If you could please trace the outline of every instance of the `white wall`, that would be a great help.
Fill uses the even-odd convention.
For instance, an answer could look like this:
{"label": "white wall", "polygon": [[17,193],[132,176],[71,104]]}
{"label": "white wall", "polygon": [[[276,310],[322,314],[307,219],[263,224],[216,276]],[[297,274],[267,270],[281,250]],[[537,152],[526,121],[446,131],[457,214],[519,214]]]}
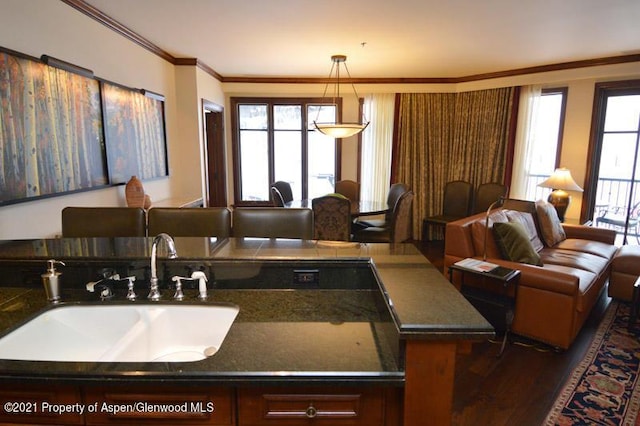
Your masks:
{"label": "white wall", "polygon": [[[0,15],[0,46],[36,57],[46,54],[78,65],[93,70],[95,76],[134,88],[142,88],[164,95],[168,149],[169,177],[144,181],[145,190],[155,202],[166,198],[201,195],[200,145],[201,141],[197,111],[198,84],[209,79],[208,86],[220,85],[212,77],[196,78],[195,67],[176,67],[62,2],[49,0],[3,0]],[[61,229],[60,211],[66,206],[125,206],[124,189],[122,185],[114,187],[0,207],[0,239],[33,238],[51,237],[59,234]],[[216,94],[217,99],[222,102],[220,94]]]}

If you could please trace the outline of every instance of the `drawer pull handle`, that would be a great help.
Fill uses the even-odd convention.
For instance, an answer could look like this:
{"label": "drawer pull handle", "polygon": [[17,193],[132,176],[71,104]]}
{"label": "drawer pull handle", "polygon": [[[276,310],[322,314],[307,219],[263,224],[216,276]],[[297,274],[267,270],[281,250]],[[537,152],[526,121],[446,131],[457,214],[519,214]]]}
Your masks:
{"label": "drawer pull handle", "polygon": [[317,409],[312,405],[310,405],[306,410],[306,415],[308,418],[312,418],[316,417],[317,413]]}

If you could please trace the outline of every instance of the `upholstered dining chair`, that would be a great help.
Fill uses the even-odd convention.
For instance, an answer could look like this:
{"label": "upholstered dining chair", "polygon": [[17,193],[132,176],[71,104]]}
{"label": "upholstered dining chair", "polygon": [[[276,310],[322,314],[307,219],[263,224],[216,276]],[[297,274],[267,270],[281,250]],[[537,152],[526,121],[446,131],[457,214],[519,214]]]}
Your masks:
{"label": "upholstered dining chair", "polygon": [[507,193],[507,186],[503,184],[494,182],[480,184],[476,189],[474,199],[474,206],[472,214],[478,214],[476,213],[486,212],[491,205],[502,197],[506,197]]}
{"label": "upholstered dining chair", "polygon": [[392,214],[396,204],[402,195],[408,191],[409,191],[409,186],[403,183],[395,183],[390,186],[389,191],[387,197],[387,210],[383,219],[373,219],[359,220],[358,224],[362,226],[383,227],[388,226],[391,222]]}
{"label": "upholstered dining chair", "polygon": [[225,238],[231,236],[231,213],[229,209],[225,207],[185,208],[167,208],[153,207],[147,212],[148,220],[148,236],[154,236],[160,233],[166,233],[174,237],[212,237]]}
{"label": "upholstered dining chair", "polygon": [[74,207],[70,206],[63,209],[61,214],[62,224],[62,237],[144,237],[146,234],[146,217],[144,209],[137,207]]}
{"label": "upholstered dining chair", "polygon": [[412,235],[411,229],[412,219],[412,206],[414,195],[413,191],[408,191],[401,195],[395,206],[391,216],[391,220],[387,227],[369,227],[355,231],[353,237],[353,241],[364,242],[380,242],[399,243],[411,239]]}
{"label": "upholstered dining chair", "polygon": [[232,219],[232,233],[234,237],[280,238],[299,239],[313,239],[314,228],[313,227],[313,214],[312,210],[307,208],[247,207],[238,207],[233,210]]}
{"label": "upholstered dining chair", "polygon": [[471,183],[461,180],[447,182],[444,189],[442,213],[424,218],[423,224],[423,234],[428,236],[430,227],[437,226],[446,229],[446,224],[452,221],[469,216],[471,213],[473,197],[473,187]]}
{"label": "upholstered dining chair", "polygon": [[271,200],[273,204],[274,207],[283,207],[285,206],[285,202],[282,195],[278,189],[274,186],[270,187]]}
{"label": "upholstered dining chair", "polygon": [[271,186],[271,187],[275,187],[280,193],[282,197],[283,201],[284,205],[285,204],[293,200],[293,194],[291,186],[288,182],[284,181],[275,181]]}
{"label": "upholstered dining chair", "polygon": [[341,194],[331,194],[312,199],[312,208],[314,216],[314,239],[321,240],[346,241],[350,241],[351,237],[351,228],[352,224],[351,215],[351,204],[350,200]]}
{"label": "upholstered dining chair", "polygon": [[351,180],[340,180],[335,183],[335,192],[343,195],[352,201],[356,201],[356,202],[360,200],[360,185],[358,182]]}

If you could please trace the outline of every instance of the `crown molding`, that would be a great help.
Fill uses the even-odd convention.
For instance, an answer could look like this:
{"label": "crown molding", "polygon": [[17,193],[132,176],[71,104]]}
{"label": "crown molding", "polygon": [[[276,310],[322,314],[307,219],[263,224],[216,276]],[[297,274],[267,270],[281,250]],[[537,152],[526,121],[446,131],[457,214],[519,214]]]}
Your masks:
{"label": "crown molding", "polygon": [[[164,50],[89,4],[82,0],[60,0],[144,48],[175,65],[182,66],[196,66],[214,78],[223,83],[250,83],[273,84],[325,84],[333,81],[327,78],[275,77],[260,77],[222,76],[207,64],[196,58],[176,58]],[[640,54],[630,54],[628,55],[616,56],[566,62],[521,68],[517,69],[455,77],[411,78],[356,78],[340,79],[346,83],[365,84],[453,84],[524,75],[581,68],[636,62],[640,62]]]}
{"label": "crown molding", "polygon": [[175,64],[175,58],[167,52],[151,42],[102,12],[98,9],[87,3],[83,0],[59,0],[72,7],[97,21],[117,33],[125,37],[156,55],[164,59],[173,64]]}

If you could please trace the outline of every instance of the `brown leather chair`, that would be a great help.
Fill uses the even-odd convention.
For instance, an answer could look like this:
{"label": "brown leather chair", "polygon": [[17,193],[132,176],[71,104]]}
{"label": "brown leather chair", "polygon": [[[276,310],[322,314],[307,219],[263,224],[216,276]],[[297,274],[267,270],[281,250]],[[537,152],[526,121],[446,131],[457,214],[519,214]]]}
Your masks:
{"label": "brown leather chair", "polygon": [[335,194],[312,199],[312,208],[314,216],[314,238],[320,240],[346,241],[350,241],[351,237],[351,228],[352,224],[351,215],[351,203],[349,199],[340,194]]}
{"label": "brown leather chair", "polygon": [[335,192],[339,194],[343,195],[350,200],[356,202],[360,200],[360,184],[352,180],[342,180],[335,183]]}
{"label": "brown leather chair", "polygon": [[154,236],[160,233],[166,233],[174,237],[211,237],[226,238],[231,235],[231,214],[230,210],[224,207],[210,207],[206,208],[151,208],[148,212],[148,236]]}
{"label": "brown leather chair", "polygon": [[304,239],[313,239],[313,213],[311,209],[303,208],[286,208],[270,207],[261,208],[245,207],[239,207],[234,209],[233,214],[233,237],[242,237],[277,238]]}
{"label": "brown leather chair", "polygon": [[62,211],[62,237],[142,237],[146,236],[146,219],[145,212],[142,208],[134,207],[65,207]]}
{"label": "brown leather chair", "polygon": [[391,222],[392,215],[396,204],[402,195],[408,191],[409,191],[409,186],[403,183],[395,183],[390,186],[387,198],[387,210],[384,219],[375,219],[359,220],[358,224],[366,226],[381,227],[387,227]]}
{"label": "brown leather chair", "polygon": [[424,219],[423,226],[423,233],[428,236],[429,227],[433,225],[438,226],[445,229],[447,223],[469,216],[471,214],[473,197],[473,187],[471,183],[461,180],[448,182],[445,186],[444,192],[442,213],[437,215],[431,216]]}
{"label": "brown leather chair", "polygon": [[411,239],[412,234],[411,230],[412,218],[412,205],[414,194],[411,190],[403,193],[397,202],[391,216],[391,220],[388,226],[382,227],[369,227],[359,230],[354,233],[353,240],[361,242],[380,242],[399,243]]}
{"label": "brown leather chair", "polygon": [[502,197],[506,197],[507,190],[507,186],[500,183],[491,182],[480,184],[476,190],[474,200],[474,208],[471,214],[475,214],[487,211],[490,206],[495,202],[500,200]]}

